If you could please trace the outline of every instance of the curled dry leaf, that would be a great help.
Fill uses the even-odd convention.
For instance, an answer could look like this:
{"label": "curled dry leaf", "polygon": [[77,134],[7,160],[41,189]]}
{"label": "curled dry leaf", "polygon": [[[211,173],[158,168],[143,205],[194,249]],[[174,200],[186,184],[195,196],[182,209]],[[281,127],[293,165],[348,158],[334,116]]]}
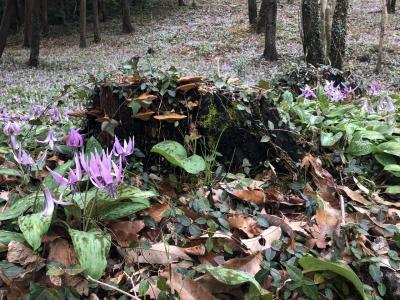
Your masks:
{"label": "curled dry leaf", "polygon": [[155,221],[155,222],[159,223],[162,219],[163,218],[163,214],[170,209],[170,207],[168,203],[162,203],[158,204],[154,204],[149,208],[145,210],[144,209],[143,215],[152,217]]}
{"label": "curled dry leaf", "polygon": [[145,121],[151,120],[149,119],[156,113],[153,111],[147,111],[145,112],[141,112],[137,113],[134,117],[135,118]]}
{"label": "curled dry leaf", "polygon": [[158,264],[162,265],[179,262],[183,260],[191,261],[192,259],[186,254],[182,248],[175,246],[165,244],[161,242],[156,244],[155,244],[149,249],[126,249],[126,253],[127,255],[126,259],[128,264],[144,263],[151,264]]}
{"label": "curled dry leaf", "polygon": [[124,247],[129,247],[132,242],[138,240],[137,234],[145,227],[144,220],[136,220],[134,221],[126,221],[114,222],[110,225],[111,237],[117,242],[119,246]]}
{"label": "curled dry leaf", "polygon": [[159,98],[157,96],[146,93],[145,93],[143,94],[142,94],[136,98],[135,99],[135,100],[142,101],[153,101]]}
{"label": "curled dry leaf", "polygon": [[231,259],[227,261],[223,264],[223,267],[248,273],[254,276],[257,272],[261,270],[261,269],[260,265],[263,259],[261,251],[257,253],[253,254],[243,258],[237,258]]}
{"label": "curled dry leaf", "polygon": [[331,207],[329,203],[325,202],[323,207],[318,208],[316,212],[316,222],[322,235],[329,235],[331,234],[338,229],[341,221],[341,212],[338,210]]}
{"label": "curled dry leaf", "polygon": [[338,190],[343,192],[352,200],[359,203],[364,205],[367,206],[372,204],[371,202],[364,198],[361,194],[356,192],[345,186],[337,186]]}
{"label": "curled dry leaf", "polygon": [[34,255],[32,249],[23,243],[15,241],[11,241],[8,245],[7,260],[9,262],[18,264],[24,266],[34,263],[37,263],[42,261],[43,259],[36,255]]}
{"label": "curled dry leaf", "polygon": [[187,83],[189,84],[185,84],[177,87],[176,90],[177,92],[184,93],[188,92],[188,91],[193,89],[197,87],[197,84],[195,83]]}
{"label": "curled dry leaf", "polygon": [[185,76],[177,79],[177,83],[179,84],[183,84],[194,83],[200,82],[202,81],[202,77],[200,76]]}
{"label": "curled dry leaf", "polygon": [[236,215],[234,216],[229,216],[227,220],[230,226],[230,227],[238,229],[242,231],[247,234],[248,237],[251,238],[255,236],[261,234],[262,230],[257,224],[256,220],[255,219],[251,217],[247,217],[240,215]]}
{"label": "curled dry leaf", "polygon": [[273,242],[280,239],[282,234],[282,231],[280,227],[274,226],[270,226],[270,227],[263,231],[260,236],[249,239],[244,239],[240,241],[248,248],[248,253],[252,253],[253,254],[262,251],[271,247],[272,243]]}
{"label": "curled dry leaf", "polygon": [[187,116],[175,113],[170,113],[166,114],[154,116],[154,119],[161,121],[176,121],[181,120],[187,118]]}
{"label": "curled dry leaf", "polygon": [[203,244],[199,244],[191,247],[183,248],[182,249],[186,254],[191,255],[197,256],[201,256],[205,255],[206,250],[204,245]]}
{"label": "curled dry leaf", "polygon": [[248,202],[254,203],[258,205],[261,205],[265,203],[265,195],[263,191],[261,190],[238,190],[234,191],[228,191],[229,193],[242,200]]}
{"label": "curled dry leaf", "polygon": [[216,298],[212,295],[208,289],[199,283],[195,281],[176,272],[172,272],[171,278],[169,278],[169,273],[165,271],[162,275],[169,279],[167,283],[178,293],[181,300],[196,300],[200,299],[205,300],[216,300]]}
{"label": "curled dry leaf", "polygon": [[63,266],[68,267],[78,264],[78,260],[77,260],[75,252],[71,244],[66,240],[61,238],[57,238],[49,243],[48,248],[49,246],[49,253],[47,258],[47,262],[50,262],[61,263]]}

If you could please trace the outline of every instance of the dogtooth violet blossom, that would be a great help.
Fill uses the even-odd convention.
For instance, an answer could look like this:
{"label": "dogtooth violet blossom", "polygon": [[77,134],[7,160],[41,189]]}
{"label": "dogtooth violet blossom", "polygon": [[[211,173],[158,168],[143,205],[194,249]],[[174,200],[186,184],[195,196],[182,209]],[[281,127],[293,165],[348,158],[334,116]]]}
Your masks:
{"label": "dogtooth violet blossom", "polygon": [[115,137],[115,140],[113,148],[113,152],[115,156],[120,156],[125,163],[126,161],[126,157],[132,154],[134,149],[134,138],[128,138],[128,143],[125,139],[122,146],[120,143],[117,137]]}
{"label": "dogtooth violet blossom", "polygon": [[44,210],[40,213],[43,215],[48,216],[52,216],[53,212],[54,212],[55,204],[64,205],[70,205],[71,203],[60,201],[62,200],[58,200],[53,197],[49,189],[45,188],[43,190],[44,194],[45,204]]}
{"label": "dogtooth violet blossom", "polygon": [[79,132],[80,129],[71,129],[66,141],[66,145],[67,145],[74,148],[79,148],[83,146],[83,138],[81,134]]}
{"label": "dogtooth violet blossom", "polygon": [[96,187],[100,189],[104,189],[110,192],[114,198],[116,194],[115,190],[117,185],[121,182],[123,177],[122,159],[120,156],[117,164],[113,161],[111,153],[106,152],[103,150],[101,157],[97,152],[91,153],[90,158],[86,161],[84,153],[80,153],[80,160],[82,168],[88,173],[90,180]]}
{"label": "dogtooth violet blossom", "polygon": [[55,143],[57,140],[54,135],[54,132],[51,130],[49,130],[47,135],[45,139],[46,140],[40,141],[38,142],[48,144],[50,149],[53,150],[54,148]]}
{"label": "dogtooth violet blossom", "polygon": [[338,102],[344,100],[347,96],[347,94],[342,92],[339,86],[335,86],[334,83],[334,81],[326,81],[324,88],[325,93],[330,100],[336,102]]}
{"label": "dogtooth violet blossom", "polygon": [[305,89],[300,88],[301,92],[302,92],[300,96],[301,96],[308,99],[309,98],[316,98],[316,95],[312,88],[308,85],[307,85],[303,88]]}
{"label": "dogtooth violet blossom", "polygon": [[375,81],[371,83],[370,88],[368,92],[368,95],[373,96],[378,96],[380,94],[381,90],[381,86],[379,82]]}
{"label": "dogtooth violet blossom", "polygon": [[393,101],[390,97],[384,97],[386,98],[382,98],[378,101],[377,108],[378,113],[380,113],[387,112],[387,113],[395,111],[395,107]]}
{"label": "dogtooth violet blossom", "polygon": [[21,129],[19,124],[15,122],[6,122],[8,123],[4,126],[3,131],[5,135],[9,136],[12,149],[16,149],[17,147],[16,135],[17,135],[20,133]]}
{"label": "dogtooth violet blossom", "polygon": [[68,178],[65,178],[56,172],[52,170],[47,167],[48,170],[56,182],[61,185],[66,186],[70,186],[74,189],[75,189],[77,184],[82,178],[83,177],[82,170],[78,155],[76,154],[74,159],[75,161],[75,171],[70,168],[69,167]]}
{"label": "dogtooth violet blossom", "polygon": [[372,106],[369,102],[368,99],[364,99],[363,104],[361,108],[361,109],[370,114],[374,114],[375,112]]}

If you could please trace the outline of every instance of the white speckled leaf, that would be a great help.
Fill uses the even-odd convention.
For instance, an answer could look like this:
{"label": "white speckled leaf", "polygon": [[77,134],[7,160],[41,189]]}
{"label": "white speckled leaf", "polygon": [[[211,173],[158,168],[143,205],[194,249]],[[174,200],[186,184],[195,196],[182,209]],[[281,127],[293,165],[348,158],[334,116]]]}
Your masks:
{"label": "white speckled leaf", "polygon": [[41,244],[43,235],[46,234],[49,229],[51,222],[51,216],[44,215],[41,213],[37,213],[35,214],[27,215],[19,217],[18,221],[19,227],[24,237],[31,247],[35,250],[39,248]]}

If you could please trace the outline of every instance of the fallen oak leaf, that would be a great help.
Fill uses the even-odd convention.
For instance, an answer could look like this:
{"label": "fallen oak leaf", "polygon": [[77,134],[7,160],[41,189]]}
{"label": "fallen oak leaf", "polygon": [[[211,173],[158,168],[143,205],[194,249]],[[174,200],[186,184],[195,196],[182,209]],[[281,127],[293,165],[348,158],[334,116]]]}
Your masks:
{"label": "fallen oak leaf", "polygon": [[356,192],[345,186],[337,186],[338,190],[343,192],[352,200],[359,203],[364,205],[367,206],[371,205],[372,203],[366,199],[359,193]]}
{"label": "fallen oak leaf", "polygon": [[228,193],[233,195],[241,200],[259,205],[261,205],[265,203],[265,196],[264,191],[260,190],[237,190],[235,191],[228,191]]}
{"label": "fallen oak leaf", "polygon": [[234,258],[229,260],[222,264],[222,266],[226,268],[231,269],[242,271],[250,274],[254,276],[258,273],[261,269],[260,265],[263,259],[261,251],[247,256],[243,258]]}
{"label": "fallen oak leaf", "polygon": [[275,226],[271,226],[262,232],[260,236],[249,239],[242,239],[241,242],[243,244],[247,247],[249,253],[253,254],[266,249],[271,248],[272,243],[275,241],[280,239],[282,235],[282,231],[280,227]]}
{"label": "fallen oak leaf", "polygon": [[132,242],[138,240],[137,234],[146,226],[143,220],[135,220],[133,221],[125,221],[113,222],[110,226],[110,230],[112,239],[116,240],[119,246],[124,247],[129,247]]}
{"label": "fallen oak leaf", "polygon": [[53,262],[62,264],[65,267],[69,267],[78,264],[78,260],[77,260],[75,252],[71,244],[66,240],[61,238],[57,238],[49,243],[48,248],[49,246],[49,253],[47,258],[47,262]]}
{"label": "fallen oak leaf", "polygon": [[145,216],[149,216],[154,219],[156,223],[159,223],[163,218],[163,214],[170,209],[170,205],[167,203],[159,203],[151,205],[151,207],[143,211],[143,215]]}
{"label": "fallen oak leaf", "polygon": [[250,238],[260,234],[262,230],[257,224],[256,220],[255,219],[251,217],[247,217],[240,215],[235,215],[227,218],[227,220],[231,228],[239,229],[240,230],[244,232]]}

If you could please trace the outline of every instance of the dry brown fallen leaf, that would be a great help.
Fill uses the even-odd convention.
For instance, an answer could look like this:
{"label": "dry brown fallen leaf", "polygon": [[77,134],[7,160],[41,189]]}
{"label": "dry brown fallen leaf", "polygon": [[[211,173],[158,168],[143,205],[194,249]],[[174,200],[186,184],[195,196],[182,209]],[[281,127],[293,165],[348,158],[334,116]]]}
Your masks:
{"label": "dry brown fallen leaf", "polygon": [[175,246],[170,245],[166,245],[161,242],[156,244],[155,244],[149,249],[126,249],[126,253],[127,255],[126,259],[128,264],[144,263],[153,264],[159,264],[163,265],[171,263],[179,262],[183,260],[191,261],[192,259],[186,254],[182,248]]}
{"label": "dry brown fallen leaf", "polygon": [[175,113],[169,113],[167,114],[159,115],[152,117],[155,119],[161,121],[176,121],[181,120],[187,118],[187,116]]}
{"label": "dry brown fallen leaf", "polygon": [[183,84],[194,83],[200,82],[202,81],[202,77],[200,76],[185,76],[177,79],[177,83],[179,84]]}
{"label": "dry brown fallen leaf", "polygon": [[247,234],[248,237],[251,238],[258,235],[262,232],[262,229],[258,226],[256,221],[255,219],[251,217],[247,217],[240,215],[235,215],[227,218],[227,220],[231,228],[239,229],[240,230]]}
{"label": "dry brown fallen leaf", "polygon": [[169,284],[179,295],[180,300],[216,300],[216,298],[212,295],[208,289],[199,283],[195,281],[176,272],[172,272],[172,275],[170,279],[169,272],[165,272],[161,275],[168,279],[167,284]]}
{"label": "dry brown fallen leaf", "polygon": [[341,212],[338,210],[331,207],[329,203],[325,202],[323,207],[318,208],[316,212],[316,222],[319,228],[322,235],[329,235],[331,234],[338,229],[341,221]]}
{"label": "dry brown fallen leaf", "polygon": [[15,263],[20,265],[25,266],[29,264],[36,263],[43,261],[43,259],[36,255],[34,255],[32,249],[24,244],[16,241],[12,241],[8,244],[7,261],[11,263]]}
{"label": "dry brown fallen leaf", "polygon": [[356,192],[345,186],[337,186],[337,187],[339,191],[343,191],[350,199],[354,201],[364,205],[367,206],[372,204],[371,202],[364,198],[361,194]]}
{"label": "dry brown fallen leaf", "polygon": [[136,220],[134,221],[124,221],[114,222],[110,224],[111,236],[113,240],[117,241],[118,245],[122,247],[129,247],[132,242],[138,240],[137,234],[145,227],[144,220]]}
{"label": "dry brown fallen leaf", "polygon": [[263,259],[261,251],[257,253],[253,254],[243,258],[237,258],[231,259],[225,262],[222,266],[226,268],[245,272],[250,274],[253,276],[261,270],[261,269],[260,265]]}
{"label": "dry brown fallen leaf", "polygon": [[273,242],[280,239],[282,235],[282,229],[279,227],[274,226],[270,226],[265,230],[260,234],[262,235],[249,239],[242,239],[241,242],[248,248],[247,252],[253,254],[262,251],[271,247],[272,243]]}
{"label": "dry brown fallen leaf", "polygon": [[189,255],[200,256],[205,255],[206,249],[204,245],[202,244],[198,244],[200,245],[190,246],[192,247],[182,248],[182,249],[185,253]]}
{"label": "dry brown fallen leaf", "polygon": [[153,101],[159,98],[157,96],[146,93],[145,93],[143,94],[142,94],[136,98],[135,99],[135,100],[142,101]]}
{"label": "dry brown fallen leaf", "polygon": [[156,203],[158,204],[154,204],[149,208],[143,211],[143,215],[152,217],[155,221],[157,223],[158,223],[162,220],[163,216],[164,213],[170,209],[170,207],[168,203]]}
{"label": "dry brown fallen leaf", "polygon": [[156,113],[152,111],[147,111],[145,112],[140,112],[138,113],[133,117],[144,121],[147,121],[151,119],[151,117]]}
{"label": "dry brown fallen leaf", "polygon": [[258,205],[261,205],[265,203],[265,196],[264,191],[260,190],[237,190],[233,191],[228,191],[229,193],[242,200],[248,202],[254,203]]}
{"label": "dry brown fallen leaf", "polygon": [[47,258],[47,262],[52,262],[61,263],[64,267],[69,267],[78,263],[74,250],[71,244],[66,240],[61,238],[57,238],[49,243],[48,248],[49,246],[49,253]]}
{"label": "dry brown fallen leaf", "polygon": [[177,87],[176,90],[177,92],[184,93],[188,92],[188,91],[197,87],[197,84],[195,83],[187,83],[189,84],[185,84]]}

